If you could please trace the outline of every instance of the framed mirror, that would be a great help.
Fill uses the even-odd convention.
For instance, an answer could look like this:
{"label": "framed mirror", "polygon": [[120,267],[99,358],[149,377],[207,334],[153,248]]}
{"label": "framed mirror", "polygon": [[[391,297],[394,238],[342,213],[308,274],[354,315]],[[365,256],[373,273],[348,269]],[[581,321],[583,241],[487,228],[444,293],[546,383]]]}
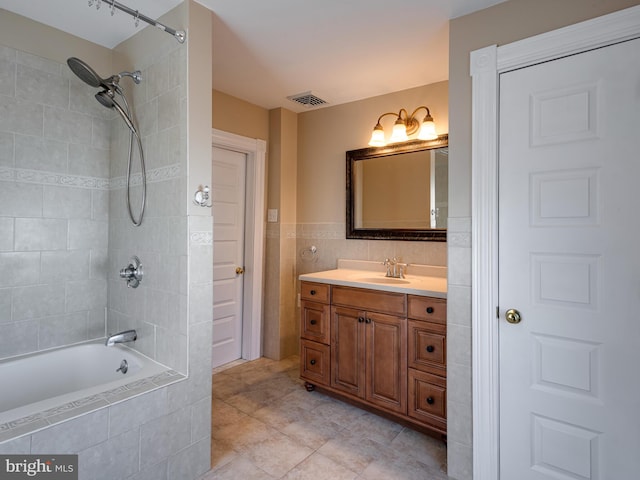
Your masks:
{"label": "framed mirror", "polygon": [[346,238],[351,239],[446,241],[447,236],[448,200],[448,135],[442,135],[433,141],[414,140],[382,147],[370,147],[346,152]]}

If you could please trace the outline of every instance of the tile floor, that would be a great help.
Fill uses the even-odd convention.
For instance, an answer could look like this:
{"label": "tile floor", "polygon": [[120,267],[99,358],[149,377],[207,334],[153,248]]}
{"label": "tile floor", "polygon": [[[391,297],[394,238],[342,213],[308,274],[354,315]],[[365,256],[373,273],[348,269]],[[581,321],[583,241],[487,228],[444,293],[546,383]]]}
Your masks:
{"label": "tile floor", "polygon": [[200,480],[260,480],[283,479],[344,480],[446,480],[446,447],[443,442],[315,391],[307,392],[299,378],[299,360],[297,356],[280,361],[265,359],[242,363],[213,373],[212,427],[212,470],[203,476]]}

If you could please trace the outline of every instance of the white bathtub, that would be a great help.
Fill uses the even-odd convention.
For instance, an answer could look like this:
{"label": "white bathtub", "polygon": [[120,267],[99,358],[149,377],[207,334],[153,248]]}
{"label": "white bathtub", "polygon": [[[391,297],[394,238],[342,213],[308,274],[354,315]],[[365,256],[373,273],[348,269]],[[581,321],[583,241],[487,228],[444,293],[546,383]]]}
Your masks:
{"label": "white bathtub", "polygon": [[[24,434],[23,429],[29,422],[43,426],[43,422],[49,425],[72,417],[74,409],[78,415],[84,413],[92,407],[99,408],[168,383],[168,377],[184,378],[183,376],[129,348],[118,345],[106,347],[103,342],[89,342],[55,350],[18,357],[0,362],[0,430],[7,434],[8,429],[19,426],[21,430],[14,433]],[[124,374],[118,370],[123,359],[128,362],[128,371]],[[9,437],[0,434],[0,442]]]}

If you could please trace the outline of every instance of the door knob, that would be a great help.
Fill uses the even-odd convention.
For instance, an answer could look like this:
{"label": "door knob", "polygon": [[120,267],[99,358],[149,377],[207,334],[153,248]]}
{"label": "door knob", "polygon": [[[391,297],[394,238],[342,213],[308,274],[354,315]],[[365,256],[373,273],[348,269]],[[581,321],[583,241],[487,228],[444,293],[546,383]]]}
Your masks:
{"label": "door knob", "polygon": [[521,315],[519,311],[515,309],[510,309],[506,311],[505,317],[507,321],[508,322],[512,324],[516,324],[520,323],[522,319]]}
{"label": "door knob", "polygon": [[245,270],[244,267],[237,267],[235,271],[238,275],[244,274]]}

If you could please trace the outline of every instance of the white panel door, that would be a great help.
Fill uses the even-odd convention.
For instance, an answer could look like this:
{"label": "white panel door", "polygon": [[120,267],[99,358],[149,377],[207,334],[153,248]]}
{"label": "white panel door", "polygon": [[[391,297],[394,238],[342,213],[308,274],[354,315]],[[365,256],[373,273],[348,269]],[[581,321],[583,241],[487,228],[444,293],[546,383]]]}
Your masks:
{"label": "white panel door", "polygon": [[[500,478],[504,480],[561,479],[628,480],[640,477],[640,40],[634,40],[502,74],[500,80],[499,216]],[[522,322],[515,324],[505,321],[507,309],[518,309]]]}
{"label": "white panel door", "polygon": [[243,268],[244,256],[245,188],[246,154],[213,146],[212,159],[212,194],[214,233],[213,262],[213,329],[212,368],[216,367],[241,358],[242,352],[243,276],[237,269]]}

